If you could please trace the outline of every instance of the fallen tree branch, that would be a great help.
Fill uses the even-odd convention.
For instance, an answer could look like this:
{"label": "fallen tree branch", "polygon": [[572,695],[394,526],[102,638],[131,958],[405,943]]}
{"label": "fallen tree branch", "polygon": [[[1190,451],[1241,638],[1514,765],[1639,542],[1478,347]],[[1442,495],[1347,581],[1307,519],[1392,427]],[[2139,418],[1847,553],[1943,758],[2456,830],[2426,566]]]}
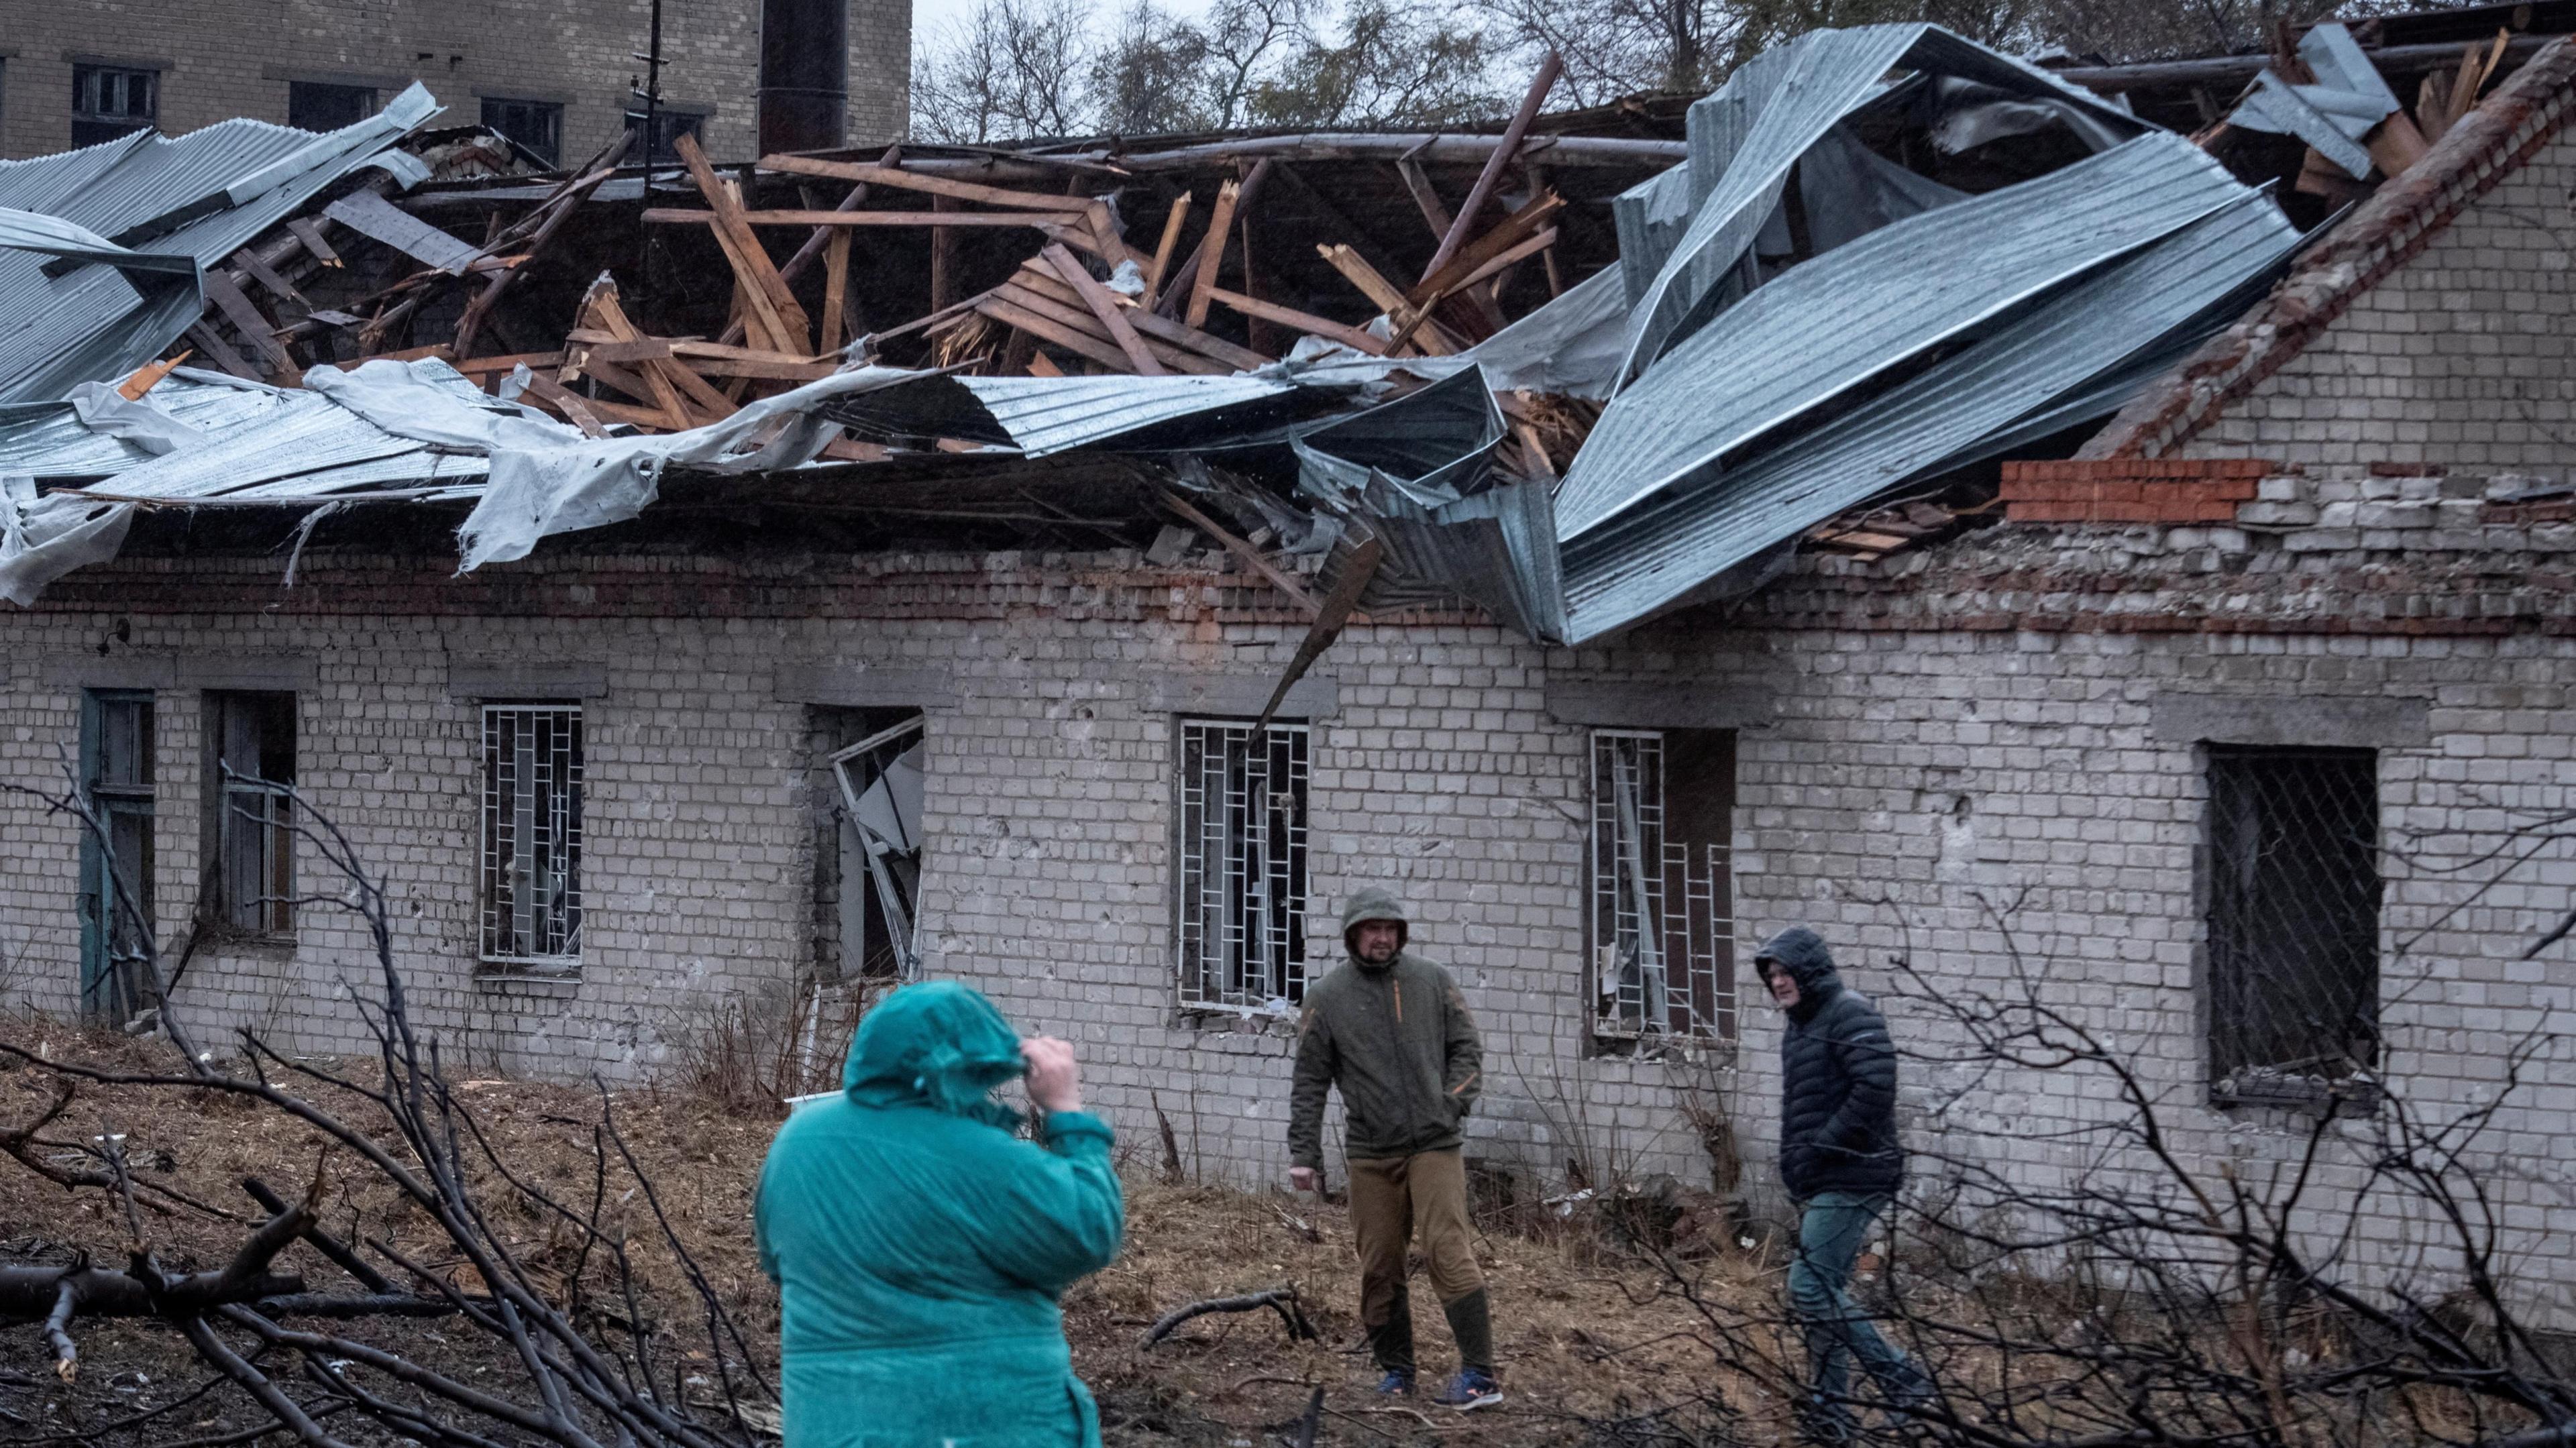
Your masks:
{"label": "fallen tree branch", "polygon": [[1205,1314],[1256,1311],[1266,1308],[1276,1311],[1292,1340],[1315,1340],[1320,1336],[1305,1316],[1295,1288],[1289,1285],[1253,1293],[1194,1302],[1173,1310],[1155,1322],[1139,1341],[1139,1351],[1150,1349],[1186,1322]]}

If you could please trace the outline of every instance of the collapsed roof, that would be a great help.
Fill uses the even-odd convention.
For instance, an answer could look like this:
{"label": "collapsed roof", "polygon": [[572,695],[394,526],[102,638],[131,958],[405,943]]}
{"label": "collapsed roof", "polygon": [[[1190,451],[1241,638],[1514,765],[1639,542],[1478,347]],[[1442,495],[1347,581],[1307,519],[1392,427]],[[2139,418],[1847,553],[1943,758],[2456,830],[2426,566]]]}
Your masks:
{"label": "collapsed roof", "polygon": [[[0,166],[0,595],[27,605],[53,577],[116,556],[139,509],[289,509],[298,543],[361,506],[452,510],[465,569],[526,557],[549,538],[639,519],[669,476],[829,481],[831,505],[897,539],[931,526],[1050,528],[1145,543],[1178,518],[1296,593],[1326,634],[1351,612],[1462,598],[1532,639],[1576,643],[1757,584],[1802,540],[1903,545],[1979,508],[1999,458],[2062,455],[2252,305],[2350,189],[2406,169],[2512,60],[2502,36],[2423,89],[2411,119],[2348,33],[2326,25],[2254,76],[2231,120],[2187,138],[2105,97],[2083,73],[2039,69],[1920,23],[1813,32],[1756,57],[1703,99],[1542,117],[1548,74],[1497,134],[1276,135],[783,156],[720,172],[684,141],[678,164],[450,179],[471,132],[423,133],[435,105],[417,88],[370,122],[319,137],[244,121]],[[1028,492],[1008,512],[970,502],[1010,459],[1119,458],[1127,488],[1086,467],[1025,472],[1118,498],[1123,514]],[[1325,555],[1314,599],[1277,555]],[[957,474],[957,506],[925,507],[921,479]]]}

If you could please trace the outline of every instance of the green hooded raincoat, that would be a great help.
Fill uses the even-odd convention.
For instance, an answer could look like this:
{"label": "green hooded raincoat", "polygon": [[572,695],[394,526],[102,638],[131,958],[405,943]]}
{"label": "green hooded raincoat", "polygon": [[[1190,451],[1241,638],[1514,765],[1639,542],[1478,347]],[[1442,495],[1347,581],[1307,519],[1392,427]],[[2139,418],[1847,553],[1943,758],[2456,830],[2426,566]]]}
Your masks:
{"label": "green hooded raincoat", "polygon": [[1093,1401],[1072,1370],[1056,1298],[1074,1281],[1109,1264],[1120,1244],[1124,1213],[1107,1123],[1082,1112],[1051,1113],[1040,1146],[1013,1135],[1018,1116],[987,1093],[1025,1070],[1017,1036],[990,1002],[966,986],[940,981],[902,987],[868,1012],[851,1050],[842,1095],[797,1109],[777,1135],[762,1173],[754,1211],[762,1268],[781,1285],[785,1448],[1096,1448],[1100,1441]]}

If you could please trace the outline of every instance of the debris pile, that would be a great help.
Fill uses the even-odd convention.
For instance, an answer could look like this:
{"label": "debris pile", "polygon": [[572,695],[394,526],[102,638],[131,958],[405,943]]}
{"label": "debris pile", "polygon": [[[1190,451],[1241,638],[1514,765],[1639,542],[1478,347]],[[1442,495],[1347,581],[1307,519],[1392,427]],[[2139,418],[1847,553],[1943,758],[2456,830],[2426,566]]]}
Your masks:
{"label": "debris pile", "polygon": [[[787,155],[719,168],[687,137],[647,165],[612,150],[571,171],[531,177],[488,132],[425,130],[436,104],[417,87],[366,123],[320,137],[242,121],[0,167],[0,522],[0,593],[24,604],[64,571],[115,556],[138,508],[290,509],[296,545],[365,504],[454,509],[466,568],[523,557],[547,537],[639,518],[669,477],[820,484],[860,540],[944,525],[972,537],[1035,533],[1170,552],[1174,525],[1221,545],[1312,620],[1316,651],[1355,613],[1464,602],[1528,637],[1574,643],[1759,585],[1803,545],[1870,561],[1987,521],[2002,460],[2061,456],[2258,298],[2340,201],[2415,164],[2533,44],[2507,34],[2459,48],[2451,65],[2322,24],[2275,57],[2054,72],[1913,23],[1811,33],[1748,60],[1711,96],[1547,116],[1553,62],[1491,135],[1289,134]],[[2237,106],[2186,135],[2149,118],[2208,90],[2217,65],[2243,89]],[[2421,74],[2411,115],[2375,64],[2403,50]],[[1102,467],[1030,466],[1079,452]]]}

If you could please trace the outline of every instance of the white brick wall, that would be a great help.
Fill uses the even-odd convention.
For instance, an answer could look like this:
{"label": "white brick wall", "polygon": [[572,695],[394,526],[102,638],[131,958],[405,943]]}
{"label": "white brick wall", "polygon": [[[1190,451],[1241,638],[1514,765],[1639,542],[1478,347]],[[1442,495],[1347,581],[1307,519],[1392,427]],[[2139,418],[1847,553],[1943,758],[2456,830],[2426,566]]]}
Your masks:
{"label": "white brick wall", "polygon": [[[1994,901],[2052,997],[2133,1050],[2194,1167],[2262,1172],[2298,1149],[2301,1120],[2206,1106],[2195,874],[2204,782],[2192,745],[2159,737],[2150,721],[2160,693],[2345,694],[2423,700],[2431,742],[2385,753],[2379,775],[2387,830],[2431,831],[2388,884],[2385,1007],[2392,1081],[2426,1110],[2451,1110],[2496,1087],[2506,1041],[2565,1020],[2576,986],[2565,949],[2525,963],[2519,953],[2568,906],[2576,868],[2558,848],[2456,914],[2470,878],[2427,872],[2491,848],[2511,811],[2569,807],[2576,648],[2566,639],[1762,629],[1698,624],[1552,653],[1464,624],[1355,627],[1324,661],[1340,707],[1315,723],[1313,937],[1328,942],[1340,897],[1363,882],[1392,881],[1416,904],[1422,949],[1452,965],[1484,1023],[1492,1056],[1476,1149],[1561,1173],[1574,1118],[1596,1152],[1698,1180],[1706,1174],[1675,1089],[1703,1077],[1725,1090],[1757,1159],[1772,1127],[1774,1020],[1750,1006],[1740,1066],[1718,1072],[1586,1053],[1582,961],[1585,733],[1544,713],[1546,679],[1580,674],[1675,680],[1719,698],[1770,697],[1770,718],[1739,735],[1738,896],[1745,940],[1795,922],[1825,931],[1860,989],[1889,997],[1897,952],[1952,989],[1997,985],[2008,972]],[[1171,721],[1148,710],[1145,675],[1193,670],[1274,671],[1301,630],[1228,612],[1215,586],[1103,587],[1095,559],[881,560],[848,619],[306,617],[166,614],[43,612],[12,619],[13,684],[0,710],[0,778],[49,782],[77,721],[69,679],[89,660],[292,653],[315,660],[300,749],[304,783],[388,877],[418,1013],[479,1071],[637,1074],[661,1059],[678,1021],[704,1001],[785,976],[810,957],[809,728],[804,707],[776,701],[781,666],[828,663],[946,672],[957,701],[931,713],[925,940],[932,970],[978,983],[1022,1026],[1078,1040],[1102,1108],[1142,1140],[1158,1097],[1188,1153],[1209,1174],[1256,1181],[1282,1170],[1287,1041],[1274,1031],[1193,1024],[1176,1014],[1170,962]],[[474,982],[475,709],[446,692],[450,657],[605,662],[608,692],[589,704],[588,962],[577,987],[497,989]],[[359,935],[309,909],[295,950],[201,959],[180,997],[202,1034],[254,1023],[291,1051],[345,1051],[364,1043],[333,982],[366,967]],[[2487,1144],[2532,1290],[2574,1314],[2576,1214],[2562,1140],[2576,1125],[2569,1052],[2553,1042]],[[1950,1076],[1918,1061],[1907,1066],[1914,1145],[2060,1180],[2077,1153],[2038,1137],[2117,1112],[2102,1080],[2005,1072],[1937,1124],[1925,1115]],[[58,1012],[73,1006],[75,839],[63,820],[0,800],[0,936],[15,999]],[[166,927],[196,873],[197,698],[161,692],[160,892]],[[1887,1000],[1900,1039],[1929,1052],[1945,1043],[1920,1003]]]}

